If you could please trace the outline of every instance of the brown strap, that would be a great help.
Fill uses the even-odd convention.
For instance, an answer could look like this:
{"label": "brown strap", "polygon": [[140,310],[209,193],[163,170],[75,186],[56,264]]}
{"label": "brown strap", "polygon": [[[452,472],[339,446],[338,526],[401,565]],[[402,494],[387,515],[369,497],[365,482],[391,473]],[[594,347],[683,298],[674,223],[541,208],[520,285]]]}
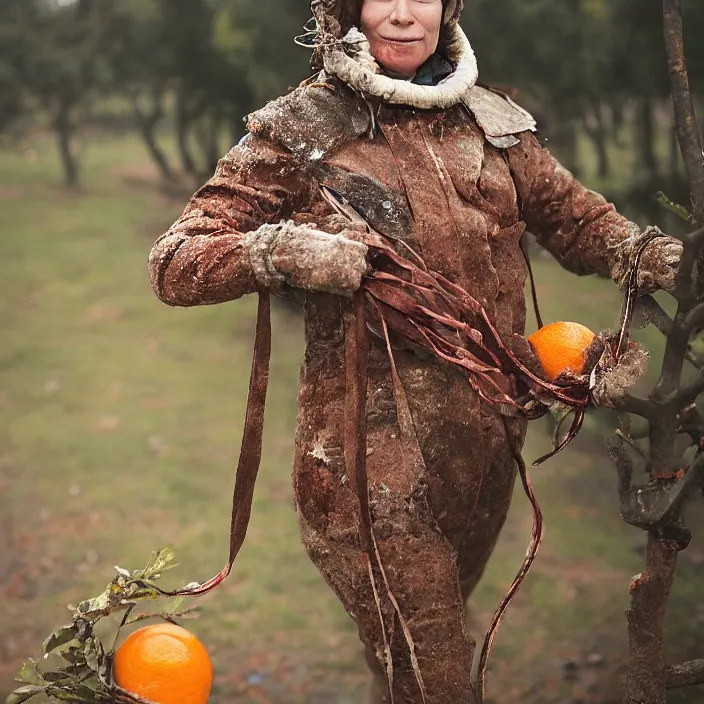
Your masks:
{"label": "brown strap", "polygon": [[254,490],[261,459],[264,415],[265,404],[268,384],[271,346],[270,298],[268,292],[260,292],[259,297],[254,348],[242,443],[236,475],[231,518],[229,555],[227,563],[220,573],[204,583],[190,586],[175,592],[163,592],[169,596],[198,596],[209,592],[220,584],[229,576],[234,562],[245,539],[250,517]]}
{"label": "brown strap", "polygon": [[530,257],[526,236],[521,238],[520,247],[526,264],[529,277],[534,312],[538,329],[541,329],[544,325],[540,311],[534,274]]}
{"label": "brown strap", "polygon": [[501,601],[495,613],[485,639],[480,657],[477,678],[478,689],[477,700],[483,703],[486,687],[486,677],[489,657],[502,619],[511,602],[521,587],[536,558],[544,537],[545,530],[542,512],[520,449],[516,444],[512,436],[507,418],[502,418],[506,440],[516,461],[525,493],[531,505],[533,513],[533,522],[531,540],[523,562],[507,594]]}

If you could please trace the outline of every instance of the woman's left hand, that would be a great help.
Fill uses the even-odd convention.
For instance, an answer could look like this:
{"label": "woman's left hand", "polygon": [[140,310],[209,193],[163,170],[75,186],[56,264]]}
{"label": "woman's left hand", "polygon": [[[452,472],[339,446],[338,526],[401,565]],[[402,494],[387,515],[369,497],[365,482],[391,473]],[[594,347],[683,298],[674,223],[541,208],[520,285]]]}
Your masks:
{"label": "woman's left hand", "polygon": [[665,236],[656,238],[648,245],[643,254],[638,276],[638,289],[641,294],[653,293],[658,290],[662,290],[674,295],[676,283],[676,277],[679,267],[683,250],[682,242],[674,238]]}
{"label": "woman's left hand", "polygon": [[663,290],[671,294],[675,293],[676,277],[680,263],[683,249],[681,241],[663,234],[656,228],[648,228],[642,232],[636,231],[620,242],[618,255],[614,259],[611,275],[622,289],[626,284],[632,267],[645,241],[650,240],[642,254],[639,265],[637,284],[639,295],[651,294],[658,290]]}

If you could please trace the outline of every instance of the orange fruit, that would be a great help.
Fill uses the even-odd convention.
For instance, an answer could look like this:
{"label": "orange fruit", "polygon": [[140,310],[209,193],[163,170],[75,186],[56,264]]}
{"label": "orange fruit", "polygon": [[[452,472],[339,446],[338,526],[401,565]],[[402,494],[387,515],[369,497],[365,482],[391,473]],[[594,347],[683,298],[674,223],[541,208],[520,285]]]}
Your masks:
{"label": "orange fruit", "polygon": [[543,327],[532,335],[528,339],[541,363],[547,378],[553,381],[563,372],[569,371],[575,374],[582,374],[586,358],[586,351],[595,338],[595,334],[586,327],[578,323],[570,322],[558,322]]}
{"label": "orange fruit", "polygon": [[115,681],[120,687],[141,698],[159,704],[206,704],[212,684],[212,665],[205,647],[193,634],[181,627],[170,623],[162,623],[141,628],[130,635],[116,651],[113,666],[113,674]]}

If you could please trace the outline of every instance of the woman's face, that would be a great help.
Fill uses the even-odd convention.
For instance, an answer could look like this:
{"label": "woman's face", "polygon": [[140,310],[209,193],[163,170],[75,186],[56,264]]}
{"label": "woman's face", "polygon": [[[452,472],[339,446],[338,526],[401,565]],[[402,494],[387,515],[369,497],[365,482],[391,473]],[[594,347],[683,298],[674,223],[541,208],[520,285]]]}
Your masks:
{"label": "woman's face", "polygon": [[437,47],[442,23],[443,9],[442,0],[364,0],[361,13],[361,28],[369,41],[372,55],[387,70],[408,77],[413,76],[421,65],[433,54]]}

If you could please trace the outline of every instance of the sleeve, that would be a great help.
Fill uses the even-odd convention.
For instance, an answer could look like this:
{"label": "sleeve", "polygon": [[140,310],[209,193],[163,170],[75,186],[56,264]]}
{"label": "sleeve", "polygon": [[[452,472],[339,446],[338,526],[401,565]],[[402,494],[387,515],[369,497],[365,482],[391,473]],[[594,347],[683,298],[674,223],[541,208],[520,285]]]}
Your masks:
{"label": "sleeve", "polygon": [[531,133],[522,133],[520,143],[507,151],[509,163],[517,190],[523,219],[541,244],[567,269],[579,275],[596,273],[618,280],[623,273],[629,249],[626,243],[635,241],[640,232],[639,227],[618,213],[613,205],[607,202],[603,196],[587,189],[546,150]]}
{"label": "sleeve", "polygon": [[170,305],[184,307],[219,303],[236,299],[258,289],[257,281],[249,257],[246,234],[265,224],[278,222],[305,207],[312,200],[315,184],[295,162],[292,155],[253,135],[249,135],[220,161],[213,177],[193,195],[181,216],[154,245],[149,260],[149,274],[152,287],[159,299]]}

